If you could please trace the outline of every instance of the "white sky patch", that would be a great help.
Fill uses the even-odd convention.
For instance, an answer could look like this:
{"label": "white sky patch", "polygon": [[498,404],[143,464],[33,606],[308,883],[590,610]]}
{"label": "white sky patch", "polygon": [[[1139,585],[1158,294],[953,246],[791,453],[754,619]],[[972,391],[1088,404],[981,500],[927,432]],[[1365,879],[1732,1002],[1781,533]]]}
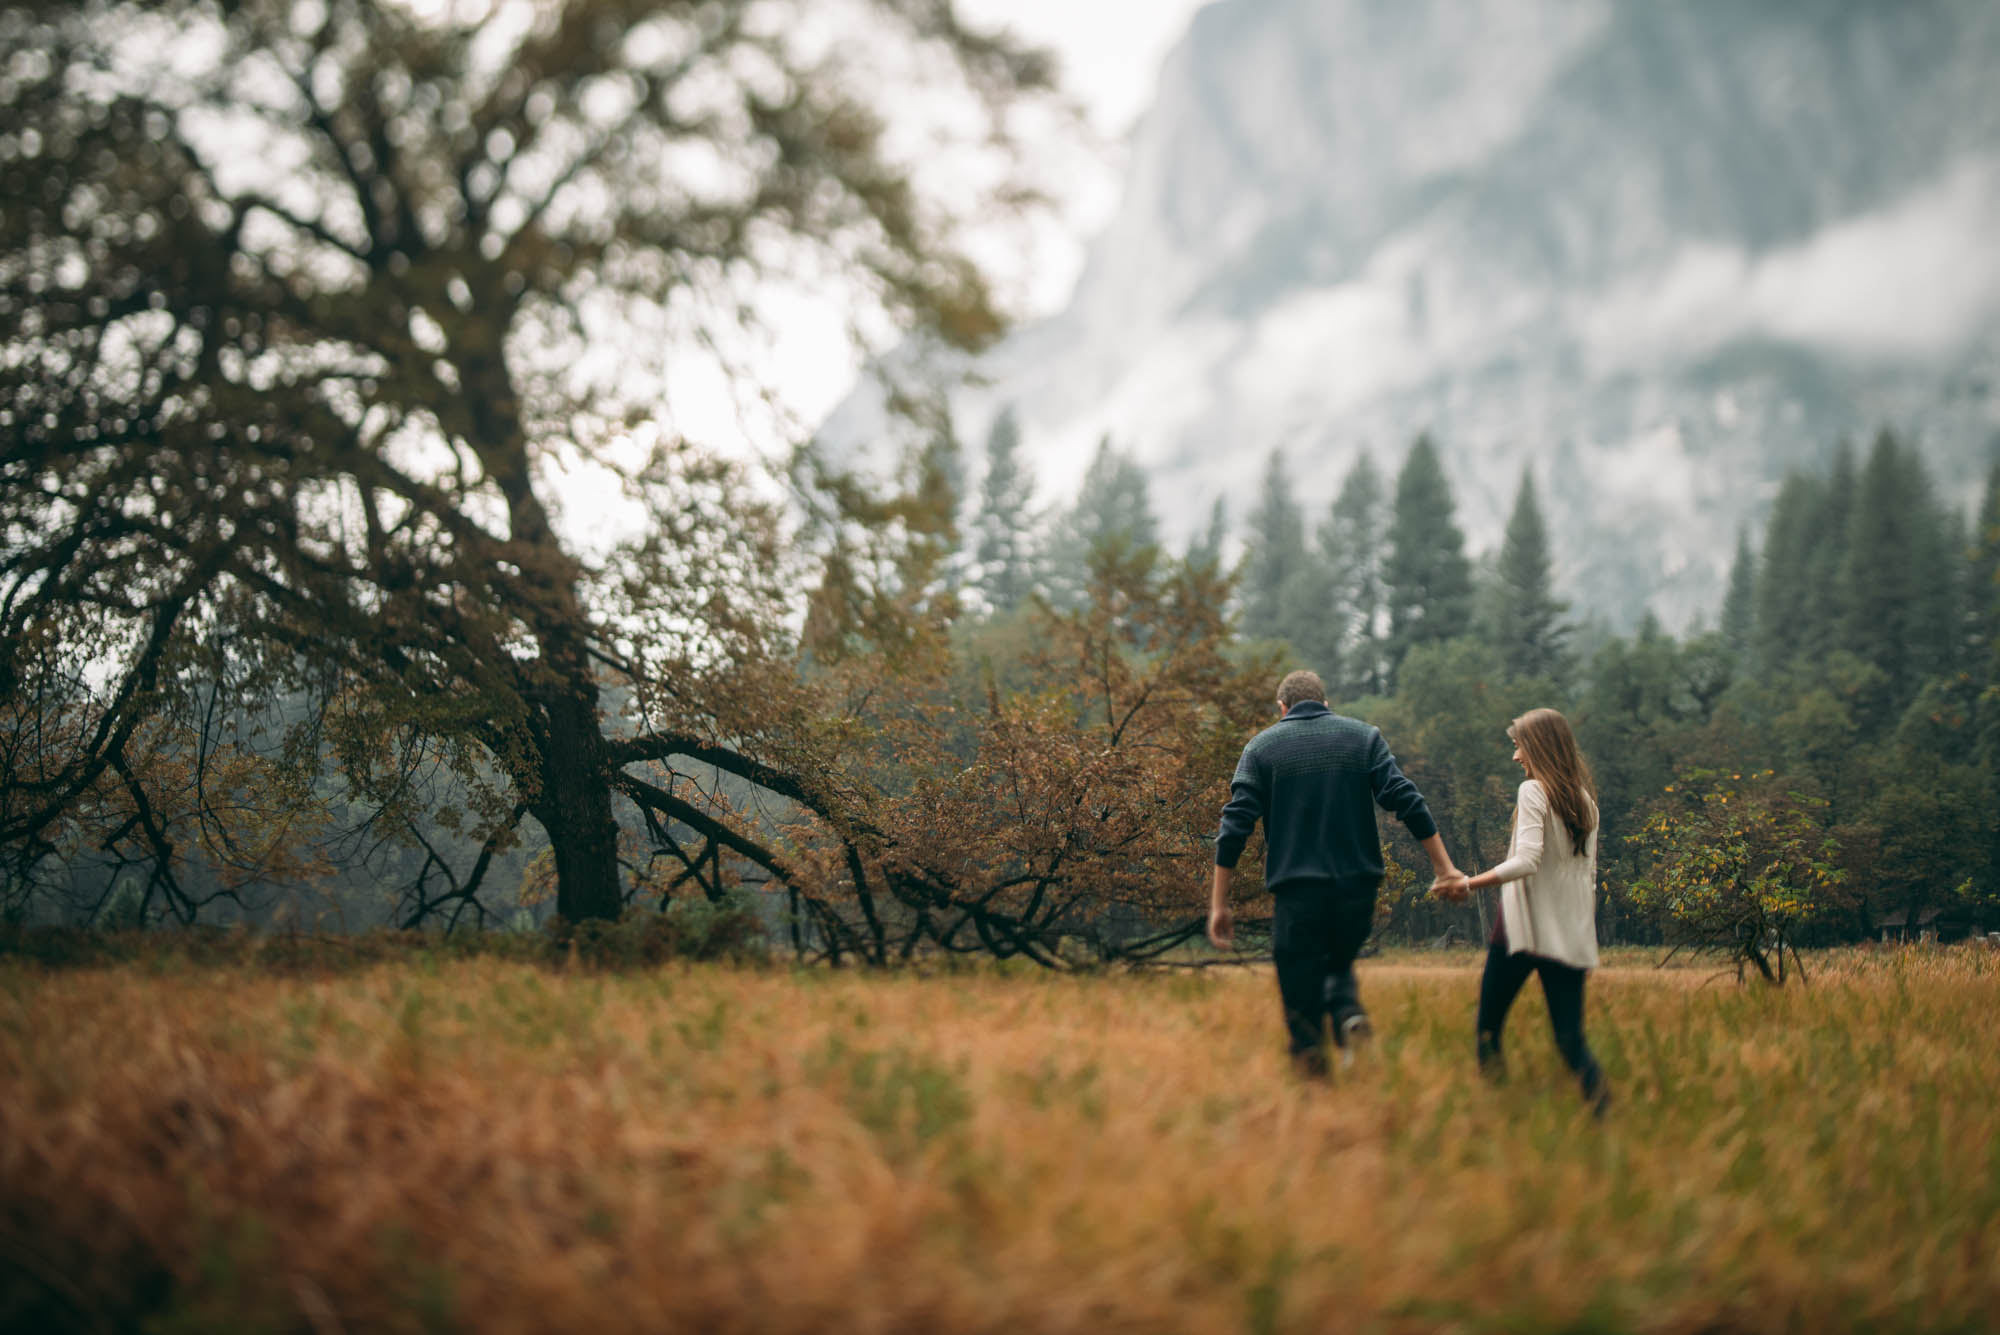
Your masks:
{"label": "white sky patch", "polygon": [[1019,37],[1054,50],[1061,59],[1064,84],[1081,100],[1098,132],[1112,138],[1124,135],[1153,101],[1160,69],[1168,50],[1183,36],[1194,13],[1210,0],[958,0],[961,17],[976,27],[1006,28]]}
{"label": "white sky patch", "polygon": [[1061,85],[1081,106],[1098,146],[1078,145],[1068,128],[1017,124],[1016,130],[1038,155],[1059,155],[1062,197],[1057,211],[1032,227],[1032,244],[1024,247],[1002,237],[969,237],[971,254],[994,278],[997,292],[1020,319],[1051,315],[1065,306],[1083,269],[1088,241],[1108,225],[1120,202],[1120,182],[1125,166],[1122,142],[1154,100],[1164,58],[1186,31],[1194,13],[1211,0],[959,0],[960,17],[972,27],[1010,31],[1017,38],[1052,50],[1059,60]]}

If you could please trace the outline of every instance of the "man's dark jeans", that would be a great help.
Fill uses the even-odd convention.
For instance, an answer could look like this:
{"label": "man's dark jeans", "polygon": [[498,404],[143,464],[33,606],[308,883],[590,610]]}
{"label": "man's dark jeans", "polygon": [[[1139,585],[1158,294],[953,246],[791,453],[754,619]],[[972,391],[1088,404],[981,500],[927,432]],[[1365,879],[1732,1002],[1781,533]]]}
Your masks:
{"label": "man's dark jeans", "polygon": [[1362,1012],[1353,965],[1373,926],[1376,895],[1374,888],[1358,892],[1317,887],[1301,891],[1289,891],[1274,898],[1273,949],[1291,1056],[1305,1068],[1322,1063],[1328,1017],[1332,1017],[1335,1042],[1342,1041],[1341,1026],[1349,1017]]}

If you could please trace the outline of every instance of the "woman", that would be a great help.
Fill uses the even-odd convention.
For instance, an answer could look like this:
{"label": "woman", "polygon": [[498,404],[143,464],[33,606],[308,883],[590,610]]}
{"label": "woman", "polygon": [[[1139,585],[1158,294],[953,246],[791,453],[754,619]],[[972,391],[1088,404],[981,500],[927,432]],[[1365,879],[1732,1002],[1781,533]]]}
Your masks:
{"label": "woman", "polygon": [[1501,886],[1501,906],[1482,977],[1476,1025],[1478,1056],[1482,1071],[1498,1076],[1504,1069],[1500,1037],[1507,1013],[1530,973],[1539,975],[1559,1051],[1599,1114],[1608,1102],[1602,1072],[1583,1036],[1585,972],[1596,966],[1595,887],[1598,815],[1591,775],[1563,715],[1551,709],[1535,709],[1514,720],[1507,733],[1527,777],[1518,790],[1514,827],[1506,861],[1464,880],[1467,889]]}

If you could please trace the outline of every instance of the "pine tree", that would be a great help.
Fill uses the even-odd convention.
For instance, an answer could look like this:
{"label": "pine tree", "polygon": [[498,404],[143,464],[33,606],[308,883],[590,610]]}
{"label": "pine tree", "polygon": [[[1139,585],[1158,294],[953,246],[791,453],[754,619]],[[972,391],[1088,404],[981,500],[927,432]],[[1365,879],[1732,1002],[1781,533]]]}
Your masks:
{"label": "pine tree", "polygon": [[1412,646],[1462,636],[1470,627],[1472,612],[1472,570],[1464,550],[1464,536],[1453,520],[1454,502],[1438,456],[1427,435],[1418,436],[1398,477],[1383,578],[1390,617],[1389,667],[1392,674]]}
{"label": "pine tree", "polygon": [[1727,591],[1721,613],[1720,629],[1725,647],[1739,660],[1749,653],[1754,631],[1756,561],[1750,545],[1747,527],[1740,527],[1736,553],[1730,571]]}
{"label": "pine tree", "polygon": [[1059,606],[1079,606],[1090,588],[1092,556],[1116,548],[1131,552],[1158,548],[1158,523],[1151,507],[1146,476],[1129,455],[1115,448],[1108,435],[1101,439],[1080,486],[1076,503],[1060,520],[1050,542],[1047,578],[1051,599]]}
{"label": "pine tree", "polygon": [[964,554],[960,545],[959,515],[963,493],[963,450],[955,434],[947,428],[933,435],[917,460],[917,474],[905,520],[910,537],[898,578],[910,596],[922,595],[925,602],[955,616],[964,574]]}
{"label": "pine tree", "polygon": [[1913,610],[1914,664],[1912,691],[1925,677],[1949,673],[1960,664],[1959,637],[1970,593],[1967,583],[1968,570],[1962,557],[1970,541],[1965,519],[1940,500],[1922,456],[1912,447],[1905,448],[1914,495],[1912,503],[1918,529],[1913,549],[1919,595]]}
{"label": "pine tree", "polygon": [[1209,522],[1205,530],[1191,538],[1185,554],[1185,562],[1190,568],[1212,575],[1220,572],[1223,559],[1223,549],[1227,532],[1227,512],[1226,499],[1218,496],[1212,507]]}
{"label": "pine tree", "polygon": [[1554,596],[1548,533],[1540,511],[1531,473],[1524,471],[1496,566],[1495,640],[1511,676],[1561,682],[1567,677],[1569,626],[1562,620],[1570,605]]}
{"label": "pine tree", "polygon": [[1286,638],[1298,629],[1289,623],[1294,589],[1306,565],[1305,529],[1301,509],[1291,496],[1281,451],[1274,450],[1268,458],[1258,503],[1247,520],[1246,549],[1240,585],[1243,599],[1242,632],[1250,638]]}
{"label": "pine tree", "polygon": [[1352,465],[1332,506],[1330,518],[1319,530],[1318,542],[1339,636],[1339,661],[1342,671],[1337,693],[1347,697],[1381,693],[1386,690],[1385,628],[1383,485],[1370,456],[1364,453]]}
{"label": "pine tree", "polygon": [[[1964,597],[1966,635],[1963,669],[1981,688],[1974,715],[1974,757],[1988,778],[1989,810],[1992,797],[2000,797],[2000,694],[1990,684],[2000,679],[2000,458],[1990,469],[1983,499],[1967,549]],[[1990,822],[1983,844],[1980,880],[1989,901],[2000,900],[2000,822]]]}
{"label": "pine tree", "polygon": [[1836,592],[1845,646],[1884,672],[1897,705],[1909,700],[1925,677],[1942,670],[1950,660],[1957,608],[1953,529],[1936,503],[1921,459],[1886,431],[1879,435],[1858,481]]}
{"label": "pine tree", "polygon": [[1934,526],[1920,535],[1919,567],[1937,571],[1919,608],[1920,620],[1931,628],[1925,640],[1919,671],[1924,676],[1941,676],[1962,670],[1965,665],[1964,628],[1971,610],[1971,569],[1964,556],[1971,548],[1972,539],[1967,520],[1952,507],[1942,502],[1930,485],[1926,469],[1924,486],[1925,508],[1934,518]]}
{"label": "pine tree", "polygon": [[1337,678],[1341,645],[1338,622],[1322,564],[1307,543],[1303,509],[1293,498],[1281,451],[1273,451],[1268,461],[1258,506],[1249,518],[1241,585],[1243,601],[1242,631],[1248,637],[1286,640],[1304,663],[1329,680]]}
{"label": "pine tree", "polygon": [[1824,484],[1802,473],[1791,472],[1782,483],[1766,527],[1762,559],[1755,578],[1753,643],[1756,661],[1765,672],[1775,672],[1791,664],[1804,648],[1814,600],[1810,585],[1815,525],[1821,520]]}
{"label": "pine tree", "polygon": [[1020,431],[1011,404],[997,416],[986,441],[987,468],[981,486],[979,512],[975,522],[977,585],[986,601],[997,614],[1011,611],[1025,599],[1033,584],[1033,525],[1031,480],[1021,470],[1019,460]]}
{"label": "pine tree", "polygon": [[1277,586],[1291,564],[1290,549],[1297,544],[1297,513],[1288,514],[1288,498],[1283,491],[1282,452],[1274,450],[1267,458],[1257,503],[1246,518],[1245,550],[1239,572],[1239,593],[1243,606],[1238,629],[1248,638],[1267,638],[1282,634]]}
{"label": "pine tree", "polygon": [[1851,528],[1855,517],[1857,478],[1851,445],[1843,441],[1836,451],[1833,466],[1821,494],[1819,510],[1809,531],[1807,549],[1805,620],[1799,631],[1798,649],[1815,661],[1838,648],[1857,648],[1850,639],[1850,620],[1844,598],[1843,581]]}
{"label": "pine tree", "polygon": [[1989,473],[1983,500],[1968,546],[1967,574],[1964,582],[1966,671],[1991,678],[2000,666],[1995,656],[2000,649],[2000,460],[1996,460]]}
{"label": "pine tree", "polygon": [[964,451],[954,432],[946,428],[933,435],[920,455],[914,495],[918,510],[925,516],[926,530],[947,554],[957,552],[961,534],[959,518],[964,492]]}

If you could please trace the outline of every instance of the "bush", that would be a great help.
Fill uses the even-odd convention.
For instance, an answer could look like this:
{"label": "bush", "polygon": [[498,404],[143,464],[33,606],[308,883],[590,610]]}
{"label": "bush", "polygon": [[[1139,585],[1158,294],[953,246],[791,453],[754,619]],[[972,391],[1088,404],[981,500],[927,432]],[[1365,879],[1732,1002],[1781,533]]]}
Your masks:
{"label": "bush", "polygon": [[1823,801],[1785,790],[1769,771],[1749,775],[1702,770],[1668,787],[1632,842],[1645,870],[1630,889],[1633,906],[1661,917],[1669,940],[1727,953],[1741,975],[1752,964],[1767,981],[1784,981],[1786,948],[1793,948],[1800,929],[1832,909],[1845,872],[1836,865],[1840,847],[1816,818]]}

